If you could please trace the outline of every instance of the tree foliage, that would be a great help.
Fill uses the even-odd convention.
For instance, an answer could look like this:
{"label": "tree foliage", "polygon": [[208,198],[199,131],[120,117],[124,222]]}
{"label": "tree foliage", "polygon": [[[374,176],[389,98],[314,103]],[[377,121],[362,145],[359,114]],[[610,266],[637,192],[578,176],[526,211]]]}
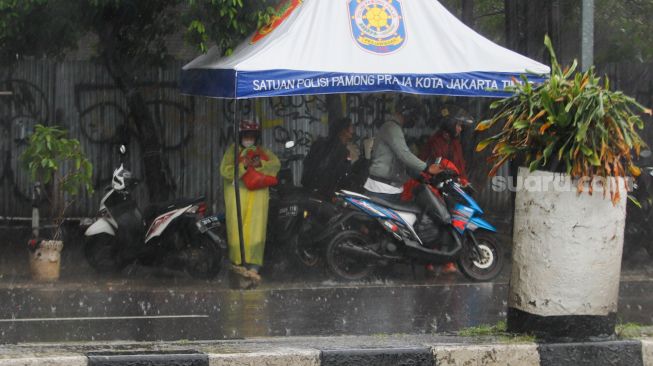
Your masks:
{"label": "tree foliage", "polygon": [[269,0],[187,0],[188,6],[184,21],[187,25],[187,38],[191,44],[197,45],[202,52],[207,52],[210,42],[214,42],[225,54],[229,54],[238,43],[245,37],[256,29],[269,22],[274,9],[272,6],[277,2]]}
{"label": "tree foliage", "polygon": [[92,165],[83,152],[79,140],[67,138],[67,131],[55,126],[49,127],[38,124],[35,128],[34,133],[30,136],[27,148],[20,157],[23,165],[30,173],[33,180],[46,184],[55,181],[57,187],[69,195],[76,196],[82,188],[92,193]]}
{"label": "tree foliage", "polygon": [[631,0],[625,1],[597,0],[596,5],[595,45],[597,63],[617,62],[622,61],[653,62],[653,23],[650,18],[653,13],[653,0]]}
{"label": "tree foliage", "polygon": [[261,0],[24,0],[0,0],[0,61],[5,67],[27,57],[50,57],[63,56],[68,51],[75,48],[81,37],[90,33],[97,37],[96,55],[97,61],[104,65],[116,86],[125,96],[129,119],[127,129],[136,139],[142,151],[145,180],[151,200],[158,201],[168,199],[174,190],[174,182],[166,173],[167,162],[162,148],[163,128],[154,117],[148,107],[142,89],[142,75],[167,64],[171,57],[167,48],[168,37],[185,29],[190,40],[201,49],[206,50],[211,43],[215,43],[226,53],[246,35],[268,20],[271,9],[268,1]]}
{"label": "tree foliage", "polygon": [[185,32],[190,43],[204,51],[212,44],[218,45],[224,52],[228,52],[247,35],[270,20],[270,15],[277,1],[271,0],[59,0],[0,0],[0,63],[7,65],[25,57],[56,57],[76,48],[79,39],[90,32],[95,34],[102,40],[98,45],[98,54],[105,50],[123,56],[129,56],[123,62],[144,67],[164,65],[169,55],[165,43],[166,38],[174,33]]}
{"label": "tree foliage", "polygon": [[61,56],[65,51],[75,47],[78,39],[83,31],[79,24],[78,12],[71,5],[72,1],[58,0],[0,0],[0,62],[4,65],[9,65],[27,56],[36,57],[48,57]]}

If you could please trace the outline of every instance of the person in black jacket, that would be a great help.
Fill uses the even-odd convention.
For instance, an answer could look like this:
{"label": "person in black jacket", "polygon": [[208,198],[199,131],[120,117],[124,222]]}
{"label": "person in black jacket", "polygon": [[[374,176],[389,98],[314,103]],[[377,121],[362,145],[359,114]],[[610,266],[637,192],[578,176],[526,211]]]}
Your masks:
{"label": "person in black jacket", "polygon": [[329,131],[328,137],[318,139],[312,144],[309,152],[304,161],[302,178],[301,182],[303,187],[318,193],[322,197],[327,199],[331,198],[336,191],[343,188],[345,183],[345,179],[351,170],[352,164],[352,158],[346,145],[352,141],[354,134],[354,130],[352,122],[350,118],[342,118],[331,125]]}

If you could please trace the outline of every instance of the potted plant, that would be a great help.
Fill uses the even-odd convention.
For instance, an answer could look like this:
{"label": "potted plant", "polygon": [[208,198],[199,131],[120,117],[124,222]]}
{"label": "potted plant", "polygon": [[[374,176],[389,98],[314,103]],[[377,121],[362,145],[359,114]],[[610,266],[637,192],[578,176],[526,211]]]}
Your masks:
{"label": "potted plant", "polygon": [[30,172],[31,178],[45,186],[45,197],[50,207],[50,214],[55,228],[51,240],[42,240],[36,237],[29,241],[30,254],[30,269],[34,280],[49,281],[58,279],[60,270],[60,253],[63,247],[61,227],[67,209],[73,203],[75,198],[84,188],[88,193],[93,191],[91,183],[92,171],[92,166],[83,153],[78,140],[67,138],[67,131],[55,126],[45,126],[40,124],[35,126],[34,133],[30,136],[27,147],[21,156],[22,165]]}
{"label": "potted plant", "polygon": [[489,174],[494,175],[500,166],[511,160],[521,163],[517,178],[513,237],[512,268],[508,305],[508,330],[516,332],[531,333],[548,338],[570,338],[577,339],[614,334],[617,306],[627,198],[625,179],[639,175],[639,168],[634,165],[633,158],[645,144],[636,131],[644,126],[639,114],[652,112],[619,91],[611,91],[607,77],[602,81],[591,67],[587,72],[576,72],[576,61],[565,70],[558,64],[550,39],[546,36],[545,43],[551,57],[551,76],[542,85],[533,85],[524,77],[511,88],[512,95],[490,105],[497,114],[477,125],[477,131],[484,131],[496,125],[502,128],[497,134],[480,142],[477,151],[492,147],[489,159],[494,165]]}

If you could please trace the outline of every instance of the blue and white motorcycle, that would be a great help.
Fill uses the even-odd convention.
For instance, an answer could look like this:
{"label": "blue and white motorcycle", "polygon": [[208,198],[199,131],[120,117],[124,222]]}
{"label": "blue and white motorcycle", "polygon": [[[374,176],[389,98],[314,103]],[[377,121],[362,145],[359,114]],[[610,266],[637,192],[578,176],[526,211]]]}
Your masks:
{"label": "blue and white motorcycle", "polygon": [[482,218],[483,210],[465,190],[461,185],[455,170],[446,170],[434,177],[424,173],[413,190],[415,199],[411,202],[398,204],[348,191],[337,192],[342,205],[346,208],[342,214],[333,220],[333,232],[339,231],[330,241],[326,249],[326,262],[332,273],[343,280],[362,280],[372,274],[377,267],[394,263],[434,264],[456,262],[459,269],[466,277],[476,281],[489,281],[500,273],[504,263],[504,250],[493,237],[496,228]]}

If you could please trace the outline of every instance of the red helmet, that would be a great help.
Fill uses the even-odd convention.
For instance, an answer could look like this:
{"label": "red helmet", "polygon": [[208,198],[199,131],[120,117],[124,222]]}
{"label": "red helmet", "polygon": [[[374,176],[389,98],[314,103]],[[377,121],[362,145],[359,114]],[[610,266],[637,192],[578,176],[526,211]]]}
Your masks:
{"label": "red helmet", "polygon": [[241,133],[246,132],[253,132],[260,133],[260,127],[259,123],[253,120],[241,120],[240,125],[240,131]]}

